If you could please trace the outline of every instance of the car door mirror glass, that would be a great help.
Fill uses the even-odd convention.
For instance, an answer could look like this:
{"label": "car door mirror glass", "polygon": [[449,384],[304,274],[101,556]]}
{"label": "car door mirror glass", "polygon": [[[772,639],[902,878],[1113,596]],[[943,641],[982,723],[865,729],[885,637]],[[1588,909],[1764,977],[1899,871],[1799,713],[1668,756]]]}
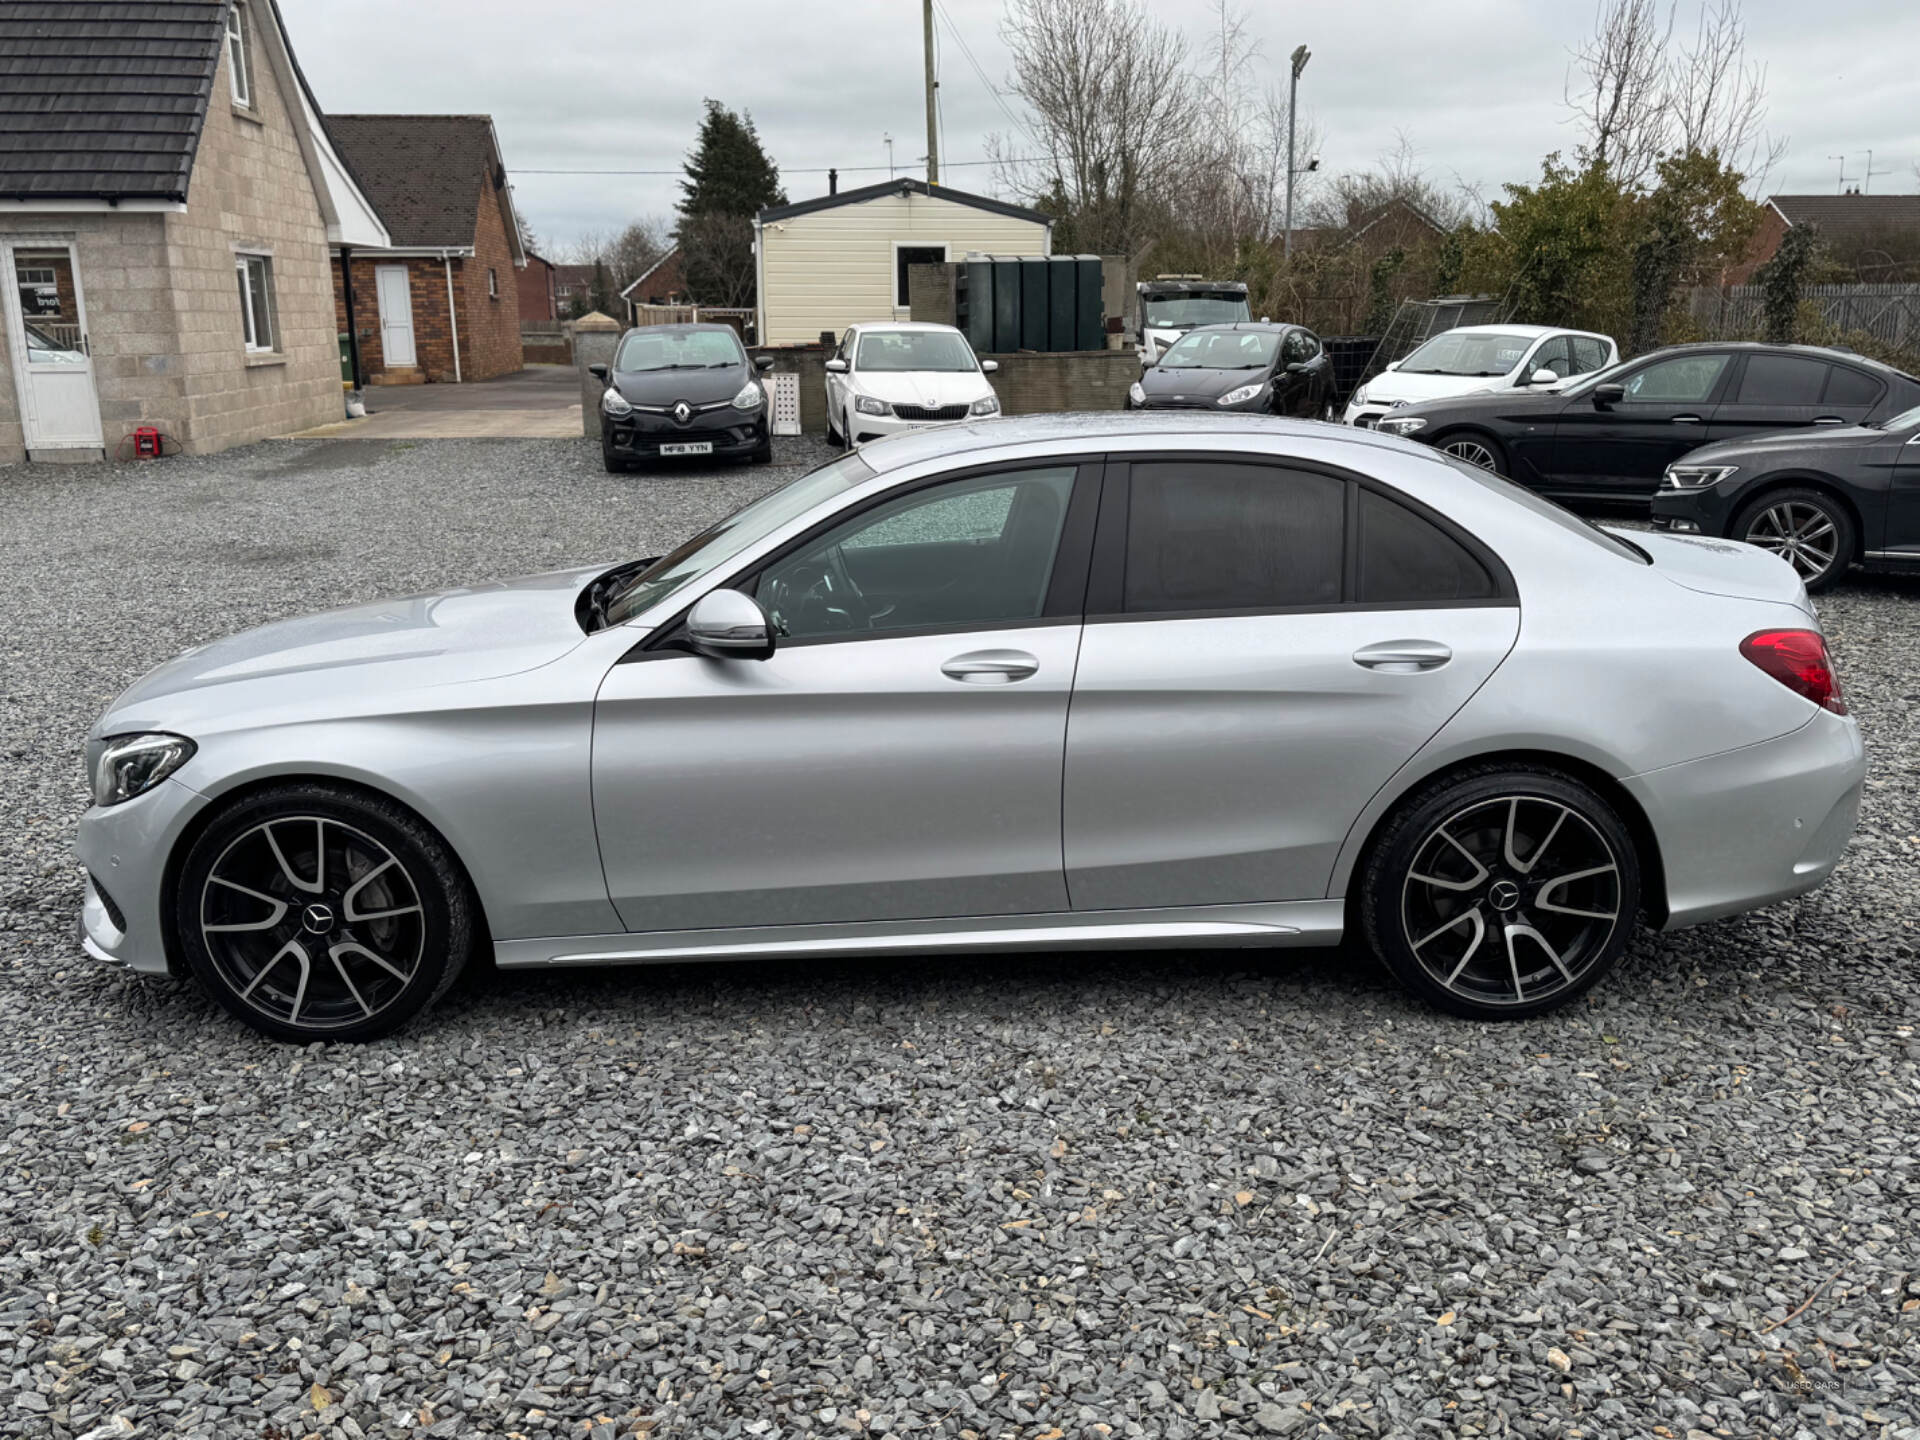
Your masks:
{"label": "car door mirror glass", "polygon": [[737,590],[717,589],[704,596],[693,606],[686,619],[685,630],[688,644],[697,654],[718,659],[766,659],[774,653],[773,628],[765,610],[756,599]]}
{"label": "car door mirror glass", "polygon": [[848,363],[843,359],[836,357],[825,361],[824,367],[827,372],[837,374],[846,374],[849,369]]}

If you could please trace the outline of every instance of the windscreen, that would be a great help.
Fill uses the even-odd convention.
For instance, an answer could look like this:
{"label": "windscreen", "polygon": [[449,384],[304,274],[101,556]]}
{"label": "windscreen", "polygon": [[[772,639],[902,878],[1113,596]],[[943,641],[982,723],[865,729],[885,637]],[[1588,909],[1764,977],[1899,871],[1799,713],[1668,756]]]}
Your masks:
{"label": "windscreen", "polygon": [[1142,301],[1144,324],[1150,328],[1178,328],[1239,322],[1250,318],[1247,300],[1243,294],[1201,293],[1147,296]]}
{"label": "windscreen", "polygon": [[641,330],[629,334],[622,343],[614,367],[620,373],[643,373],[666,370],[715,368],[746,365],[746,356],[732,330]]}
{"label": "windscreen", "polygon": [[1509,374],[1519,363],[1538,337],[1520,334],[1453,331],[1434,337],[1416,350],[1398,366],[1399,373],[1490,378]]}
{"label": "windscreen", "polygon": [[861,335],[855,367],[859,371],[889,373],[910,372],[963,373],[977,370],[978,365],[970,346],[960,334],[948,331],[882,331]]}
{"label": "windscreen", "polygon": [[1197,331],[1184,336],[1169,349],[1159,362],[1163,369],[1199,368],[1237,370],[1267,369],[1272,365],[1280,336],[1274,332],[1246,331]]}

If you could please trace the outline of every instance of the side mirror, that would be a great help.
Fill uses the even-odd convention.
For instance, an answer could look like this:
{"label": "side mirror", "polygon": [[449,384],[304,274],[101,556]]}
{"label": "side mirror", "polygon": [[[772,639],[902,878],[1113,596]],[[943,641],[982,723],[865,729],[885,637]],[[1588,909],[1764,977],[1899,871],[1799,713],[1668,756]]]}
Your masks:
{"label": "side mirror", "polygon": [[1528,385],[1546,385],[1558,383],[1561,377],[1553,369],[1544,367],[1534,371],[1528,381]]}
{"label": "side mirror", "polygon": [[608,381],[610,374],[609,366],[604,363],[593,363],[588,366],[589,373],[596,377],[604,383]]}
{"label": "side mirror", "polygon": [[1394,360],[1387,363],[1387,365],[1383,368],[1387,371],[1393,371],[1398,369],[1401,363],[1399,360]]}
{"label": "side mirror", "polygon": [[843,359],[836,357],[824,361],[824,368],[828,373],[839,374],[847,373],[849,369],[847,362]]}
{"label": "side mirror", "polygon": [[1293,361],[1285,364],[1284,372],[1288,374],[1297,374],[1304,373],[1309,367],[1307,362]]}
{"label": "side mirror", "polygon": [[697,654],[716,659],[766,659],[774,653],[773,628],[765,610],[756,599],[737,590],[717,589],[702,597],[689,612],[685,624],[688,643]]}
{"label": "side mirror", "polygon": [[753,357],[753,363],[756,369],[762,371],[770,370],[774,364],[774,357],[766,354],[758,354]]}
{"label": "side mirror", "polygon": [[999,363],[995,360],[984,360],[979,362],[982,372],[988,374],[996,373],[999,369]]}
{"label": "side mirror", "polygon": [[1591,394],[1596,407],[1603,407],[1621,402],[1627,397],[1624,385],[1610,382],[1597,385]]}

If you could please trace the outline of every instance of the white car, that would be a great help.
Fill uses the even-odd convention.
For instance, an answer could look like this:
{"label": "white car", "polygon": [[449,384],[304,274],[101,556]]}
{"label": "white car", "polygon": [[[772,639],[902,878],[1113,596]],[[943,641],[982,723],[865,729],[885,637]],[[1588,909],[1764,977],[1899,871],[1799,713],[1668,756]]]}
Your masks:
{"label": "white car", "polygon": [[1620,357],[1615,340],[1597,333],[1530,325],[1479,325],[1454,328],[1430,339],[1413,352],[1355,390],[1343,415],[1346,424],[1371,428],[1393,408],[1426,400],[1495,391],[1545,388],[1618,362]]}
{"label": "white car", "polygon": [[999,415],[1000,403],[986,376],[998,369],[996,361],[980,362],[962,332],[948,325],[919,322],[888,322],[849,326],[836,353],[824,364],[829,441],[851,447],[906,430]]}

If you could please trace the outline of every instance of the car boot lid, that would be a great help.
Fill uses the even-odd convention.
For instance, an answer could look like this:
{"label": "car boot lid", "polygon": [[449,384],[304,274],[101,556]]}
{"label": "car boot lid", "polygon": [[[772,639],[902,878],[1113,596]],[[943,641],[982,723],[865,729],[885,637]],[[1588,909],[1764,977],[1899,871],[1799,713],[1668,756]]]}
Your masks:
{"label": "car boot lid", "polygon": [[1701,536],[1669,534],[1617,527],[1604,527],[1649,556],[1657,572],[1673,584],[1698,593],[1791,605],[1812,617],[1814,612],[1802,579],[1791,564],[1763,548],[1732,540]]}

